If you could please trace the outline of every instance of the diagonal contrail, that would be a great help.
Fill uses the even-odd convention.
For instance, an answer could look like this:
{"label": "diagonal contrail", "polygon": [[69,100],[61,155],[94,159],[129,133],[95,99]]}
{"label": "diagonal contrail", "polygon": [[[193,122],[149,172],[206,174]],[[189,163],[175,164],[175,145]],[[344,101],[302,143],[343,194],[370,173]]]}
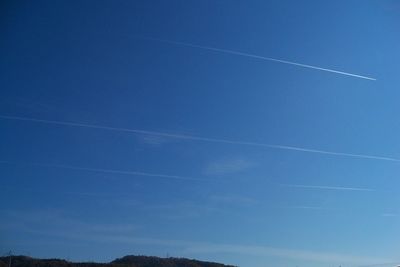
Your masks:
{"label": "diagonal contrail", "polygon": [[31,118],[27,117],[13,116],[0,115],[0,119],[26,121],[47,124],[65,126],[88,128],[130,133],[150,135],[172,138],[183,140],[203,141],[204,142],[219,143],[250,146],[265,148],[269,148],[303,152],[321,154],[336,156],[349,157],[364,159],[369,159],[385,161],[400,162],[400,159],[391,157],[371,155],[329,151],[298,147],[282,145],[269,144],[243,141],[237,141],[226,139],[222,139],[179,134],[174,134],[163,132],[150,131],[138,129],[119,128],[83,123],[49,120]]}
{"label": "diagonal contrail", "polygon": [[113,174],[117,174],[135,176],[143,176],[159,178],[172,179],[180,180],[199,181],[216,181],[209,179],[199,179],[190,177],[173,175],[163,174],[152,173],[136,171],[117,170],[113,169],[106,169],[94,168],[82,167],[67,165],[55,164],[33,163],[17,163],[9,161],[0,160],[0,164],[18,165],[22,165],[36,167],[42,167],[57,168],[73,170],[82,171],[102,173]]}
{"label": "diagonal contrail", "polygon": [[212,51],[222,53],[258,59],[261,60],[276,62],[286,64],[322,71],[333,73],[341,75],[349,76],[357,78],[375,81],[378,79],[361,75],[360,75],[342,71],[310,65],[285,60],[268,57],[261,56],[253,54],[245,53],[232,50],[218,48],[194,44],[183,42],[168,40],[155,38],[143,37],[137,37],[137,38],[149,40],[177,45],[195,48]]}
{"label": "diagonal contrail", "polygon": [[327,186],[313,185],[309,185],[291,184],[280,184],[281,186],[288,187],[298,188],[309,189],[328,190],[348,191],[366,191],[370,192],[375,191],[375,190],[367,188],[349,187],[335,186]]}

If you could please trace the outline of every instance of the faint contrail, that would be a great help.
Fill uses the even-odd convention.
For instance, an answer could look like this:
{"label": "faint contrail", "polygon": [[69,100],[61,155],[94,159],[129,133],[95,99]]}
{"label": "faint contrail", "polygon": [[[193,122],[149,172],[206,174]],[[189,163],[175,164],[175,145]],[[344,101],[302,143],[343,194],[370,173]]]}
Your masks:
{"label": "faint contrail", "polygon": [[72,170],[83,171],[103,173],[112,174],[117,174],[135,176],[142,176],[162,178],[171,179],[183,180],[198,181],[216,181],[209,179],[200,179],[189,177],[173,175],[161,174],[144,172],[134,171],[107,169],[94,168],[82,167],[66,165],[54,164],[32,163],[17,163],[9,161],[0,161],[0,164],[21,165],[37,167],[42,167],[59,168]]}
{"label": "faint contrail", "polygon": [[112,131],[133,133],[140,134],[159,136],[184,140],[190,140],[208,142],[241,145],[258,147],[279,149],[320,154],[366,159],[380,160],[385,161],[400,162],[400,159],[396,158],[381,156],[348,153],[342,152],[337,152],[322,150],[290,146],[269,144],[252,142],[228,140],[229,139],[222,139],[203,137],[188,135],[178,134],[174,134],[162,132],[150,131],[137,129],[119,128],[83,123],[70,122],[50,120],[38,119],[26,117],[12,116],[0,115],[0,119],[12,120],[27,121],[47,124],[77,127],[107,130]]}
{"label": "faint contrail", "polygon": [[368,192],[375,191],[375,190],[367,188],[348,187],[334,186],[328,186],[312,185],[308,185],[290,184],[280,184],[281,186],[297,188],[311,189],[330,190],[349,191],[370,191]]}
{"label": "faint contrail", "polygon": [[261,56],[253,54],[245,53],[232,50],[218,48],[206,46],[199,45],[183,42],[167,40],[163,39],[144,37],[136,37],[138,38],[171,44],[178,45],[195,48],[207,50],[216,52],[229,54],[246,57],[269,61],[275,62],[292,65],[305,68],[328,72],[352,77],[369,80],[373,80],[373,81],[377,80],[376,78],[345,72],[332,69],[324,68],[316,66],[305,64],[290,61],[279,59],[268,57]]}

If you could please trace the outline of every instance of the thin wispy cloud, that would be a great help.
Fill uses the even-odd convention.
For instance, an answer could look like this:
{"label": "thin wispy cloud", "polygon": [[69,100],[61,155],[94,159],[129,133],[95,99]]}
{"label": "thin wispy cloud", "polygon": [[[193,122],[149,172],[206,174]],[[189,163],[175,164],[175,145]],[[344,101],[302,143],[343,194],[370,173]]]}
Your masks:
{"label": "thin wispy cloud", "polygon": [[320,154],[333,156],[348,157],[362,159],[366,159],[396,162],[400,162],[400,159],[391,157],[363,154],[359,154],[343,152],[338,152],[323,150],[291,146],[270,144],[253,142],[214,138],[189,135],[167,133],[165,132],[150,131],[138,129],[121,128],[97,125],[93,124],[71,122],[50,120],[38,119],[26,117],[0,115],[0,119],[10,120],[25,121],[47,124],[63,126],[78,127],[103,130],[141,134],[159,136],[184,140],[200,141],[205,142],[227,144],[249,146],[264,148],[276,149],[302,152]]}
{"label": "thin wispy cloud", "polygon": [[285,208],[291,209],[295,209],[310,210],[329,210],[328,208],[317,206],[289,206]]}
{"label": "thin wispy cloud", "polygon": [[332,186],[312,185],[291,184],[290,184],[280,184],[280,186],[287,187],[297,188],[308,189],[325,190],[329,190],[348,191],[365,191],[369,192],[374,191],[376,190],[368,188],[352,187]]}
{"label": "thin wispy cloud", "polygon": [[380,215],[383,217],[396,217],[399,215],[396,213],[384,213]]}
{"label": "thin wispy cloud", "polygon": [[209,200],[214,203],[224,204],[235,205],[247,206],[256,204],[258,202],[256,199],[248,197],[243,196],[227,195],[213,195],[208,197]]}
{"label": "thin wispy cloud", "polygon": [[[128,197],[132,195],[128,193],[101,193],[95,192],[73,191],[65,191],[57,190],[55,193],[58,195],[63,194],[61,195],[72,196],[86,197],[103,198]],[[47,195],[52,193],[52,191],[48,191],[40,189],[25,187],[17,186],[19,187],[12,187],[4,185],[2,185],[2,189],[6,190],[31,193],[40,194],[45,194]],[[5,162],[0,161],[0,165],[1,164]]]}
{"label": "thin wispy cloud", "polygon": [[187,252],[199,254],[202,253],[224,253],[241,254],[258,256],[271,257],[309,261],[314,262],[323,262],[331,264],[333,263],[360,264],[380,261],[383,259],[378,258],[374,258],[367,256],[360,256],[330,252],[313,251],[293,249],[277,248],[275,247],[251,245],[225,244],[197,244],[186,249]]}
{"label": "thin wispy cloud", "polygon": [[228,159],[218,160],[208,163],[204,171],[207,175],[213,175],[230,174],[240,172],[245,170],[248,169],[254,165],[255,164],[247,160],[240,158],[234,158],[232,159]]}
{"label": "thin wispy cloud", "polygon": [[382,266],[383,267],[387,266],[389,267],[400,266],[400,261],[395,261],[397,262],[389,262],[373,264],[363,265],[356,266],[359,267],[378,267]]}
{"label": "thin wispy cloud", "polygon": [[226,210],[222,208],[206,204],[187,201],[182,200],[178,203],[159,204],[153,205],[145,205],[141,206],[148,211],[151,211],[154,215],[163,220],[169,220],[180,221],[189,219],[202,218],[210,216],[214,216],[217,214],[226,214]]}
{"label": "thin wispy cloud", "polygon": [[166,138],[161,136],[150,135],[146,134],[147,135],[141,135],[139,136],[139,140],[143,143],[152,146],[158,146],[162,145],[166,143],[170,140],[171,140],[170,138]]}
{"label": "thin wispy cloud", "polygon": [[173,175],[165,174],[151,173],[147,172],[133,171],[122,170],[108,169],[93,168],[73,166],[69,165],[52,164],[34,163],[19,163],[7,161],[0,161],[0,164],[21,165],[36,167],[58,168],[63,169],[92,172],[111,174],[127,175],[132,176],[141,176],[157,178],[172,179],[178,180],[201,181],[216,181],[209,179],[203,179],[190,177]]}
{"label": "thin wispy cloud", "polygon": [[[134,226],[124,225],[116,226],[118,232],[113,231],[114,229],[112,225],[105,225],[99,224],[95,226],[96,232],[86,227],[86,222],[80,223],[76,220],[69,222],[60,223],[50,228],[39,226],[35,224],[25,228],[21,231],[37,235],[50,237],[56,240],[82,240],[86,242],[96,243],[121,244],[148,246],[155,246],[175,251],[181,255],[222,254],[229,254],[266,257],[268,258],[272,257],[286,259],[292,259],[313,262],[335,263],[356,265],[369,264],[372,262],[388,262],[392,260],[369,256],[362,256],[338,253],[295,249],[258,245],[248,245],[236,244],[203,242],[172,239],[165,239],[142,237],[136,235]],[[64,231],[59,231],[60,227]]]}
{"label": "thin wispy cloud", "polygon": [[246,57],[261,60],[291,65],[304,68],[327,72],[356,78],[370,80],[374,81],[377,80],[376,78],[337,70],[330,68],[326,68],[295,62],[286,60],[263,56],[247,53],[232,50],[200,45],[190,43],[168,40],[155,38],[143,37],[138,37],[138,38],[160,42],[165,43],[182,46],[189,47],[211,51],[219,53],[231,54],[232,55]]}
{"label": "thin wispy cloud", "polygon": [[394,259],[388,258],[374,257],[371,255],[356,255],[333,252],[307,250],[261,245],[257,245],[234,243],[224,243],[202,242],[193,240],[163,239],[138,235],[141,229],[141,225],[126,223],[122,224],[118,223],[103,223],[99,222],[95,223],[69,216],[62,212],[55,210],[32,210],[28,211],[11,211],[3,213],[8,218],[16,221],[21,225],[17,228],[11,225],[3,225],[3,228],[9,231],[18,231],[52,238],[47,242],[76,240],[94,243],[121,244],[147,246],[155,246],[173,251],[177,251],[180,255],[223,254],[237,254],[250,256],[271,257],[286,259],[302,260],[302,261],[345,264],[354,266],[373,267],[373,263],[394,262]]}
{"label": "thin wispy cloud", "polygon": [[4,218],[15,221],[19,223],[16,228],[10,225],[2,225],[6,228],[28,231],[39,231],[45,229],[50,233],[65,232],[74,233],[78,235],[80,234],[97,235],[122,235],[131,234],[140,229],[138,225],[130,223],[101,223],[83,220],[76,216],[75,217],[69,216],[61,210],[53,209],[44,209],[42,210],[9,211],[3,211]]}

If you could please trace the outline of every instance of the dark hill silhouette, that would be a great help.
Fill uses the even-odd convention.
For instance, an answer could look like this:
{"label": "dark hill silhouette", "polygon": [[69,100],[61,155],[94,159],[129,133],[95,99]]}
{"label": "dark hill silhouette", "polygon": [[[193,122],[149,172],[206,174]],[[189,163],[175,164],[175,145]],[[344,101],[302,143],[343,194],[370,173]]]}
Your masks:
{"label": "dark hill silhouette", "polygon": [[[115,260],[109,263],[81,262],[71,262],[60,259],[40,259],[23,256],[12,256],[12,267],[235,267],[231,265],[226,265],[218,263],[201,261],[183,258],[163,258],[147,256],[137,256],[129,255]],[[0,267],[9,267],[9,257],[0,257]]]}

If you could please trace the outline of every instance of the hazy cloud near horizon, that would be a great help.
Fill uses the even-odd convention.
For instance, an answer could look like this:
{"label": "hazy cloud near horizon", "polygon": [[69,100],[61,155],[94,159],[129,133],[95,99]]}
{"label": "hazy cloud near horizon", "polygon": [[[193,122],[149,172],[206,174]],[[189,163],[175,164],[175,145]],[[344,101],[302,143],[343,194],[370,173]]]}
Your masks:
{"label": "hazy cloud near horizon", "polygon": [[[84,241],[89,244],[93,242],[99,242],[111,244],[116,244],[169,247],[173,253],[176,250],[180,251],[185,255],[189,257],[206,254],[240,254],[268,258],[288,258],[302,261],[319,262],[332,264],[337,263],[351,265],[355,265],[368,264],[372,262],[392,262],[392,259],[378,257],[336,253],[288,248],[275,247],[262,245],[234,244],[203,242],[172,239],[163,239],[143,236],[142,229],[130,224],[108,224],[88,222],[69,216],[58,210],[38,211],[32,211],[22,212],[7,212],[8,215],[18,220],[20,224],[25,226],[23,228],[19,227],[22,231],[31,235],[45,237],[49,239],[49,243],[62,244],[62,240],[79,241]],[[42,218],[46,218],[46,223],[43,224]],[[6,229],[11,226],[0,225]]]}

